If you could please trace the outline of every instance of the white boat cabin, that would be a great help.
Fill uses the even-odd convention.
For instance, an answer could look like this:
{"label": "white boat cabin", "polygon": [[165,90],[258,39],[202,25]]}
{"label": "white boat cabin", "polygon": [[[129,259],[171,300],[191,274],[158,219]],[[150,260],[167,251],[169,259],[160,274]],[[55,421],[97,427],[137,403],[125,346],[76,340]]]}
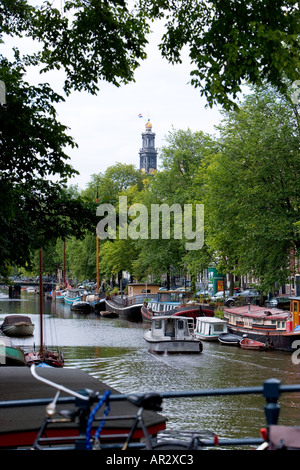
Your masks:
{"label": "white boat cabin", "polygon": [[152,320],[151,329],[151,334],[153,339],[157,338],[158,339],[164,337],[165,339],[169,338],[170,340],[175,339],[182,339],[187,338],[192,336],[193,320],[185,317],[161,316]]}
{"label": "white boat cabin", "polygon": [[195,336],[199,337],[203,340],[218,340],[219,335],[228,332],[227,323],[225,320],[219,319],[215,317],[197,317],[196,322],[196,326],[194,332]]}

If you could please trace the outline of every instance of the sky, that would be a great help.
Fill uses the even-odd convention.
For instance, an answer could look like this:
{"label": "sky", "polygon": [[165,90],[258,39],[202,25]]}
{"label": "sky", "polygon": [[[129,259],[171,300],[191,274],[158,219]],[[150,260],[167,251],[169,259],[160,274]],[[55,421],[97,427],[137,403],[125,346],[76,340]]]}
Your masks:
{"label": "sky", "polygon": [[[201,97],[199,89],[194,89],[190,83],[190,65],[187,55],[181,65],[172,65],[162,58],[157,46],[162,32],[161,25],[157,25],[149,38],[147,53],[148,57],[135,72],[135,82],[118,87],[103,81],[97,96],[84,92],[72,92],[63,103],[56,105],[58,120],[69,128],[68,132],[79,146],[74,149],[68,148],[66,153],[70,156],[69,162],[80,174],[70,180],[69,184],[78,185],[80,189],[85,189],[93,174],[104,173],[107,168],[117,163],[132,164],[139,169],[139,151],[142,145],[142,133],[145,129],[146,121],[150,119],[155,136],[155,145],[158,152],[158,170],[160,162],[160,148],[167,144],[165,138],[172,129],[199,131],[212,134],[216,133],[215,127],[221,119],[218,109],[207,108],[205,98]],[[32,84],[47,80],[55,90],[62,95],[63,75],[57,71],[41,75],[35,70],[30,70],[25,80]],[[3,47],[5,55],[12,46],[10,40],[6,40]],[[26,40],[22,39],[23,46]]]}

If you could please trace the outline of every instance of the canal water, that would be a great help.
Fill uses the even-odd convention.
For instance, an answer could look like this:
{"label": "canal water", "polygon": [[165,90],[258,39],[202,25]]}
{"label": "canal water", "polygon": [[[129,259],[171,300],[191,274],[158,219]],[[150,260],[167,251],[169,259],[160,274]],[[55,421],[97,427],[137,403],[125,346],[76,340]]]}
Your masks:
{"label": "canal water", "polygon": [[[134,323],[121,319],[105,319],[93,313],[83,314],[71,311],[69,306],[45,300],[43,309],[44,341],[48,347],[59,346],[65,357],[65,367],[79,368],[113,387],[122,393],[152,391],[185,391],[218,388],[261,386],[265,380],[272,378],[279,379],[283,385],[300,384],[300,366],[293,361],[290,353],[275,351],[270,352],[248,351],[216,343],[203,343],[203,353],[195,355],[167,355],[159,356],[149,353],[143,335],[149,325],[145,323]],[[219,397],[174,398],[163,400],[163,414],[168,418],[168,429],[194,430],[208,429],[217,433],[219,437],[224,439],[260,437],[259,429],[265,426],[264,407],[265,401],[262,395],[239,395]],[[39,299],[37,295],[22,293],[21,300],[8,300],[6,294],[0,294],[0,324],[7,314],[19,313],[29,315],[36,326],[34,337],[13,340],[14,344],[29,349],[40,344],[39,333],[40,322],[39,315]],[[279,424],[300,425],[300,393],[287,393],[280,396],[280,413]]]}

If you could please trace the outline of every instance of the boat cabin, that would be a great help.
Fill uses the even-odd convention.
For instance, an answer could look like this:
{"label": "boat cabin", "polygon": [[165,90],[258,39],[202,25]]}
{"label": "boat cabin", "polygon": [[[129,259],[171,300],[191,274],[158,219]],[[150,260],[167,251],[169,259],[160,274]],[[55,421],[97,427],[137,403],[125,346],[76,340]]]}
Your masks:
{"label": "boat cabin", "polygon": [[299,327],[300,321],[299,317],[300,315],[300,297],[295,297],[290,299],[290,310],[292,317],[292,327],[293,331],[298,325]]}
{"label": "boat cabin", "polygon": [[246,306],[236,307],[224,309],[224,319],[232,326],[253,330],[251,329],[264,329],[280,331],[285,331],[291,328],[288,322],[291,320],[289,312],[281,310],[276,308],[268,309],[267,308],[253,305]]}
{"label": "boat cabin", "polygon": [[218,340],[219,335],[228,332],[228,328],[226,320],[219,319],[215,317],[197,317],[196,322],[196,326],[194,332],[195,335],[199,337],[203,340]]}
{"label": "boat cabin", "polygon": [[151,295],[149,296],[155,295],[158,293],[160,286],[157,284],[134,283],[133,283],[129,283],[128,286],[128,296],[130,297],[134,297],[140,295]]}
{"label": "boat cabin", "polygon": [[187,291],[176,291],[169,290],[171,291],[162,291],[158,292],[157,296],[157,300],[160,302],[171,302],[182,303],[186,300],[190,299],[192,297],[192,293]]}
{"label": "boat cabin", "polygon": [[156,297],[148,301],[147,305],[151,310],[157,314],[161,314],[163,315],[168,313],[172,311],[177,307],[184,304],[186,300],[190,297],[191,293],[187,292],[175,291],[161,291],[157,293]]}
{"label": "boat cabin", "polygon": [[161,316],[152,320],[151,329],[152,339],[158,338],[167,337],[171,339],[183,339],[191,335],[191,330],[193,326],[193,320],[185,317]]}

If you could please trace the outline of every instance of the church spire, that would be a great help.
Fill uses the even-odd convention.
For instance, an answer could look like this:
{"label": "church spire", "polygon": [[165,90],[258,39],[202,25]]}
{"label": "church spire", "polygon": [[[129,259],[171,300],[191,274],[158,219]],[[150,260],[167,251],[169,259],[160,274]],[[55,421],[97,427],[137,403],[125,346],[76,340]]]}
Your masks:
{"label": "church spire", "polygon": [[152,173],[157,170],[157,152],[155,148],[155,133],[152,132],[152,125],[149,118],[145,125],[145,132],[142,133],[142,147],[139,152],[140,158],[140,168],[142,172],[148,173]]}

